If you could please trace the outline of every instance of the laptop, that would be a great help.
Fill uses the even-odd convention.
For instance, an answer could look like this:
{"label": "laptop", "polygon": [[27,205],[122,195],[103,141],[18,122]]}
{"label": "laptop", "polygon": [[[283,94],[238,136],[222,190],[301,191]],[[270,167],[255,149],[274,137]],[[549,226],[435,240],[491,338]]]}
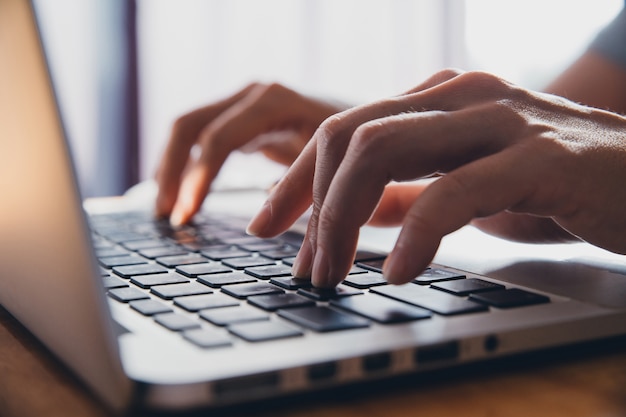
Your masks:
{"label": "laptop", "polygon": [[0,0],[0,225],[0,303],[66,365],[110,409],[121,413],[135,408],[172,411],[220,407],[401,376],[447,369],[455,366],[626,334],[626,259],[585,244],[534,246],[501,241],[468,228],[447,237],[432,267],[405,286],[386,285],[379,268],[398,230],[365,229],[352,271],[335,291],[320,291],[290,276],[289,266],[303,236],[296,230],[266,241],[244,235],[245,220],[232,217],[233,205],[256,208],[246,196],[212,195],[213,203],[189,226],[177,230],[150,217],[151,204],[129,211],[124,198],[96,209],[82,203],[31,5],[26,0]]}

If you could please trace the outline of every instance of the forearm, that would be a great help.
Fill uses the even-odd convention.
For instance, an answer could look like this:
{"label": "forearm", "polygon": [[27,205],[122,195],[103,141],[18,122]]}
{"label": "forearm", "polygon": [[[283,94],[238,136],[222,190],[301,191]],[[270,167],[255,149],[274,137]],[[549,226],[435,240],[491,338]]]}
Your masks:
{"label": "forearm", "polygon": [[546,92],[562,96],[576,102],[590,106],[607,110],[624,115],[626,114],[626,69],[593,50],[589,50],[576,61],[565,71],[545,88]]}

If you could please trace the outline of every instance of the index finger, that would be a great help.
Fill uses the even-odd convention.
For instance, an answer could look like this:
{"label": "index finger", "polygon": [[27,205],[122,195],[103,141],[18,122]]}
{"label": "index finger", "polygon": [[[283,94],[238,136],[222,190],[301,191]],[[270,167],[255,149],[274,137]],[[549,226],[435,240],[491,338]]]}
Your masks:
{"label": "index finger", "polygon": [[254,85],[249,85],[234,95],[218,102],[198,109],[178,118],[173,125],[169,139],[155,176],[158,186],[158,192],[155,211],[157,216],[169,216],[174,206],[179,191],[182,174],[189,161],[191,148],[198,142],[201,130],[226,109],[230,107],[247,95]]}
{"label": "index finger", "polygon": [[292,90],[277,84],[259,85],[246,96],[219,115],[201,134],[200,143],[202,149],[199,158],[191,163],[182,181],[177,200],[172,213],[171,220],[175,225],[187,222],[199,209],[209,190],[211,184],[230,153],[248,143],[263,133],[288,129],[294,130],[318,123],[331,112],[331,106],[305,97]]}

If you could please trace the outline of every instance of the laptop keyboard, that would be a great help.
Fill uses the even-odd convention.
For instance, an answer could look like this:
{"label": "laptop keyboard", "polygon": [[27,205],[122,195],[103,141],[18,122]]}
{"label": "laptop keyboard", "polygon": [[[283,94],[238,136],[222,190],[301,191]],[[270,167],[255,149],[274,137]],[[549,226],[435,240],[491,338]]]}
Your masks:
{"label": "laptop keyboard", "polygon": [[308,280],[294,278],[291,274],[291,266],[301,243],[301,235],[290,232],[273,239],[262,239],[244,234],[245,223],[240,219],[202,215],[197,216],[193,224],[174,229],[167,221],[155,220],[150,213],[134,212],[92,216],[90,220],[96,254],[100,264],[103,283],[109,297],[174,332],[196,345],[205,348],[222,348],[242,340],[248,342],[260,342],[303,335],[307,332],[327,332],[366,328],[374,324],[391,325],[442,316],[484,313],[550,302],[549,297],[517,288],[508,288],[498,283],[433,265],[410,283],[400,286],[388,285],[380,273],[386,254],[368,251],[357,251],[353,267],[342,283],[333,289],[313,288]]}

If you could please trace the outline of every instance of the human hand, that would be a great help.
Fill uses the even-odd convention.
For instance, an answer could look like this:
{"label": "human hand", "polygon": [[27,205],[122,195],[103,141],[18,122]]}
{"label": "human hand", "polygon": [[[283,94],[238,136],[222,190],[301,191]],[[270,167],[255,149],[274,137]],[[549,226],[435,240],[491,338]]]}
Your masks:
{"label": "human hand", "polygon": [[[212,183],[229,154],[234,150],[244,147],[260,151],[270,158],[287,165],[293,162],[321,122],[330,115],[342,110],[338,105],[303,96],[279,84],[252,84],[230,97],[182,116],[174,124],[169,141],[157,172],[156,178],[159,188],[156,204],[156,215],[163,217],[169,216],[172,223],[176,225],[186,223],[199,209]],[[192,149],[196,144],[200,148],[199,156],[195,157]]]}
{"label": "human hand", "polygon": [[[579,105],[559,97],[530,91],[510,84],[492,75],[477,72],[465,73],[449,70],[438,73],[409,93],[345,111],[326,120],[274,190],[261,210],[249,225],[249,232],[261,236],[272,236],[285,230],[312,202],[313,208],[304,242],[294,265],[294,276],[311,276],[314,286],[333,287],[346,276],[355,251],[360,227],[386,206],[386,218],[403,219],[403,227],[382,271],[390,283],[405,283],[418,275],[433,259],[442,237],[475,219],[491,231],[514,236],[527,223],[540,235],[542,231],[562,237],[570,234],[607,249],[626,253],[626,194],[623,189],[626,176],[626,118],[616,114]],[[440,177],[425,188],[416,189],[403,200],[380,199],[390,181],[406,181],[434,175]]]}

